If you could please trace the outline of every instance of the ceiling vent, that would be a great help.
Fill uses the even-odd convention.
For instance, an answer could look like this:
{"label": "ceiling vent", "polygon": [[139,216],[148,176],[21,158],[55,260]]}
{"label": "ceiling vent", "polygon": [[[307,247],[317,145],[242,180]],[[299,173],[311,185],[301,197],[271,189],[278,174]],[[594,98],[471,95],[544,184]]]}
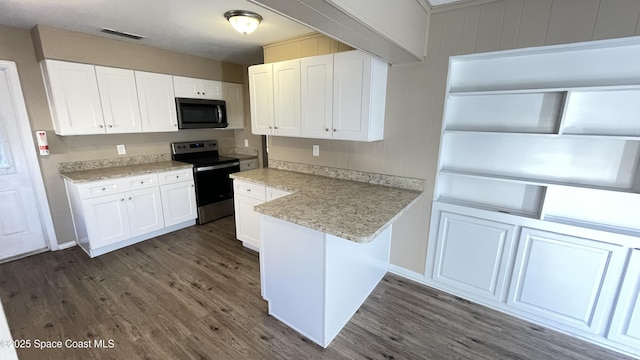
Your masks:
{"label": "ceiling vent", "polygon": [[139,40],[146,38],[145,36],[135,34],[119,30],[103,27],[100,31],[104,33],[105,33],[118,36],[123,37],[130,39]]}

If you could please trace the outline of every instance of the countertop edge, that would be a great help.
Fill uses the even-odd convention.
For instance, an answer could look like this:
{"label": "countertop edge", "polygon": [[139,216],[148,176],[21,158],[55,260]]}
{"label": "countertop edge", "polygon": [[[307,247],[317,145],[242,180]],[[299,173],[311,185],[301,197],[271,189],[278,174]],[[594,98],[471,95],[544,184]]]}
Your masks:
{"label": "countertop edge", "polygon": [[[128,177],[142,175],[146,174],[163,172],[184,169],[189,169],[193,167],[192,164],[186,163],[182,163],[178,161],[170,161],[166,166],[153,169],[143,169],[145,170],[135,169],[143,165],[156,164],[162,164],[162,162],[120,166],[110,168],[108,167],[96,169],[72,171],[73,172],[58,172],[62,177],[72,183],[77,184],[123,178]],[[119,173],[115,171],[113,174],[96,176],[85,178],[74,178],[72,174],[85,173],[98,170],[104,170],[107,169],[122,169],[123,171]]]}

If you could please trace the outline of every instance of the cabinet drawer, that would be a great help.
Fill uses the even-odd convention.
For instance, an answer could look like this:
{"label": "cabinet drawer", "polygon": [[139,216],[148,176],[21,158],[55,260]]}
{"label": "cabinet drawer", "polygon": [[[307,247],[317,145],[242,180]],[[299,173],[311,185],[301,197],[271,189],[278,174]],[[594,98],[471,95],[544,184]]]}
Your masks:
{"label": "cabinet drawer", "polygon": [[91,182],[84,184],[79,185],[78,188],[81,199],[87,199],[107,195],[118,193],[126,191],[130,189],[128,179],[118,178],[120,179],[113,179],[101,181]]}
{"label": "cabinet drawer", "polygon": [[133,177],[129,177],[122,180],[127,182],[127,187],[132,190],[148,188],[149,187],[158,186],[158,177],[156,173],[148,174]]}
{"label": "cabinet drawer", "polygon": [[162,185],[180,182],[194,179],[193,178],[193,172],[192,168],[187,168],[179,170],[172,171],[159,173],[158,176],[159,180],[159,184]]}
{"label": "cabinet drawer", "polygon": [[263,185],[255,184],[247,182],[240,181],[234,180],[234,194],[237,196],[243,196],[253,198],[258,200],[265,201],[265,186]]}
{"label": "cabinet drawer", "polygon": [[256,159],[252,159],[248,160],[244,160],[240,161],[240,171],[244,171],[248,170],[257,169],[258,167],[258,160]]}

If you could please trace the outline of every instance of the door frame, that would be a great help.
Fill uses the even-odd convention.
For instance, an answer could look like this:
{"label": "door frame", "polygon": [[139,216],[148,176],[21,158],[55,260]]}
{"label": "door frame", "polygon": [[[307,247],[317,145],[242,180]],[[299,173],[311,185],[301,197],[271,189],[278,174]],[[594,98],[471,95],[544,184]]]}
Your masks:
{"label": "door frame", "polygon": [[36,155],[34,139],[33,140],[32,131],[20,82],[16,63],[12,61],[0,60],[0,71],[5,72],[8,82],[9,91],[11,95],[16,117],[20,138],[26,161],[27,168],[31,181],[32,186],[36,199],[40,221],[42,225],[45,238],[50,250],[54,251],[59,249],[49,205],[47,198],[43,179],[40,166]]}

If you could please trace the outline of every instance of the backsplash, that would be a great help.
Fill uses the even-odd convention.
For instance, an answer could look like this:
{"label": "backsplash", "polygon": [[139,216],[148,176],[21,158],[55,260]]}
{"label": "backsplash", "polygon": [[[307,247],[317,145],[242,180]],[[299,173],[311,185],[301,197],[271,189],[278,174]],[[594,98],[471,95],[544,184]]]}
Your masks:
{"label": "backsplash", "polygon": [[219,149],[220,156],[221,155],[240,154],[246,155],[257,156],[258,156],[260,150],[256,149],[241,147],[237,147],[235,148],[231,148]]}
{"label": "backsplash", "polygon": [[104,168],[111,167],[132,165],[152,163],[166,161],[171,161],[171,154],[167,153],[165,154],[157,154],[126,157],[121,157],[108,159],[92,160],[72,162],[64,162],[58,164],[58,172],[68,172]]}
{"label": "backsplash", "polygon": [[284,161],[281,160],[269,159],[269,167],[283,170],[287,170],[322,176],[330,177],[387,186],[402,188],[411,190],[424,191],[424,179],[420,179],[373,173],[363,172],[359,171],[328,167]]}

